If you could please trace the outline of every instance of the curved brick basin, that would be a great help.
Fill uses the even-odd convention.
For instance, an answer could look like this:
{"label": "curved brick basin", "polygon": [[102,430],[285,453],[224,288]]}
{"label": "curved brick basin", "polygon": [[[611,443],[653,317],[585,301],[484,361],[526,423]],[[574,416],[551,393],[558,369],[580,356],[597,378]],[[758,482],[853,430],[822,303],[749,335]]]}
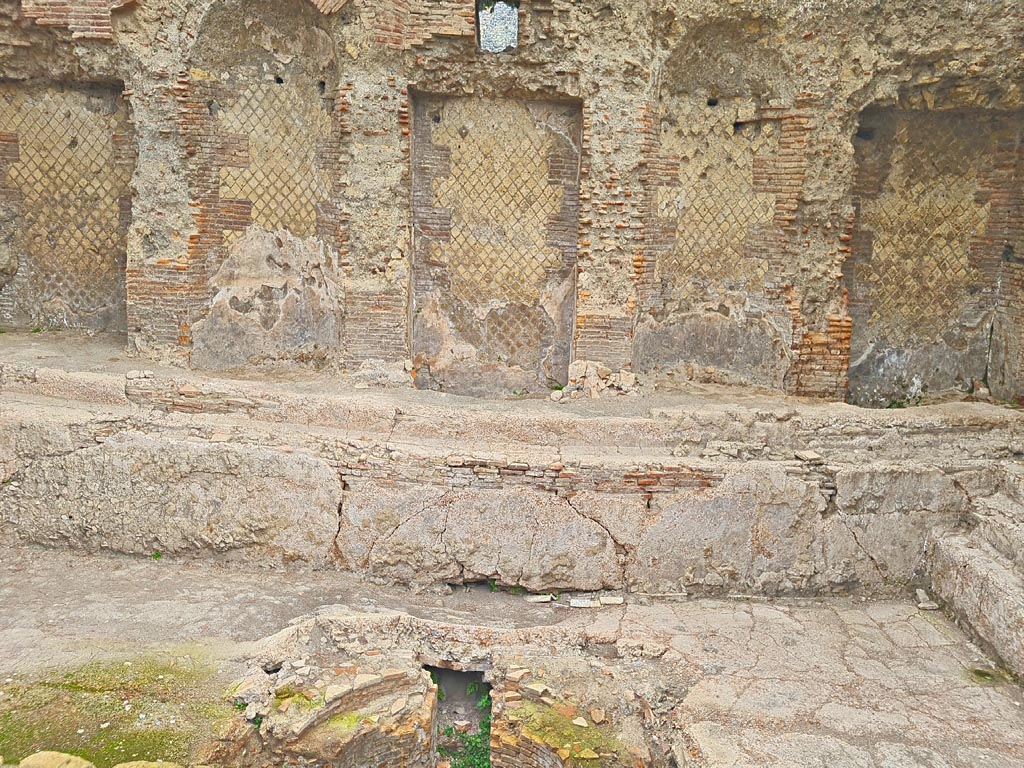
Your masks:
{"label": "curved brick basin", "polygon": [[619,592],[620,605],[578,608],[582,595],[566,594],[547,604],[530,603],[530,597],[481,587],[441,595],[369,586],[344,574],[242,569],[207,563],[79,555],[25,549],[0,551],[0,599],[7,608],[0,632],[0,743],[10,764],[41,748],[80,754],[101,768],[129,760],[160,759],[184,765],[271,766],[301,764],[433,766],[445,737],[431,726],[444,705],[429,669],[475,670],[490,684],[491,760],[497,766],[732,766],[777,768],[800,765],[915,767],[923,764],[1016,766],[1024,759],[1023,692],[940,612],[920,609],[905,598],[652,599]]}

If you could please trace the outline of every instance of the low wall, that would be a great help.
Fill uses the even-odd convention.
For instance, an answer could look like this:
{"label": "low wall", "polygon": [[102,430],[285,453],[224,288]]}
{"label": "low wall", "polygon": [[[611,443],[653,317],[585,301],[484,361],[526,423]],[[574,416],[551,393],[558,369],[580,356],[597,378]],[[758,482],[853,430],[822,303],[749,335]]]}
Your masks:
{"label": "low wall", "polygon": [[[900,589],[927,576],[929,544],[969,526],[977,502],[997,493],[1000,468],[1024,442],[1024,414],[981,405],[887,413],[844,408],[837,412],[780,401],[728,407],[711,403],[646,407],[627,397],[600,417],[529,401],[470,405],[431,393],[303,394],[257,385],[200,380],[190,383],[120,377],[123,402],[116,402],[118,376],[28,373],[6,368],[0,393],[0,535],[8,541],[83,550],[210,558],[260,567],[290,564],[351,570],[372,579],[420,586],[488,580],[533,591],[627,589],[650,592],[747,592],[768,595]],[[81,401],[59,400],[60,391]]]}

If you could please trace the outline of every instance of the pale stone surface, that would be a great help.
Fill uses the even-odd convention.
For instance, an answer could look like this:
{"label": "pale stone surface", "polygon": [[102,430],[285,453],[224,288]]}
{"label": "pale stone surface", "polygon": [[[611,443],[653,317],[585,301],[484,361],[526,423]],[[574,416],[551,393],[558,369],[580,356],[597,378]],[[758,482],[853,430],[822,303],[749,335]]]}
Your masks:
{"label": "pale stone surface", "polygon": [[3,527],[12,528],[21,542],[63,546],[89,551],[111,550],[127,553],[189,555],[209,553],[262,565],[301,560],[317,566],[327,562],[337,526],[337,505],[342,490],[336,474],[323,461],[305,456],[284,454],[271,449],[162,439],[126,432],[99,444],[81,445],[67,432],[67,444],[57,432],[20,430],[19,451],[31,451],[28,440],[36,440],[41,452],[25,461],[15,459],[17,480],[0,488]]}
{"label": "pale stone surface", "polygon": [[71,755],[61,753],[44,751],[31,755],[20,762],[20,768],[94,768],[91,763],[81,758]]}
{"label": "pale stone surface", "polygon": [[997,552],[980,540],[957,536],[941,540],[935,544],[931,579],[933,592],[957,614],[989,645],[993,648],[1016,675],[1024,677],[1024,575]]}
{"label": "pale stone surface", "polygon": [[332,257],[323,243],[303,241],[285,232],[268,233],[253,229],[235,245],[211,282],[216,291],[209,314],[193,328],[192,364],[198,368],[225,369],[251,364],[298,361],[322,365],[339,360],[342,334],[344,289]]}
{"label": "pale stone surface", "polygon": [[352,483],[345,499],[337,547],[351,567],[365,569],[368,573],[407,583],[483,581],[494,577],[508,585],[521,585],[531,590],[616,588],[624,585],[612,539],[600,525],[576,511],[574,505],[554,495],[524,490],[509,494],[497,490],[453,489],[447,490],[410,486],[395,488],[375,483]]}
{"label": "pale stone surface", "polygon": [[[1024,413],[966,404],[880,412],[779,400],[748,391],[710,391],[671,398],[606,398],[582,405],[535,400],[474,402],[430,392],[354,392],[348,382],[322,377],[299,383],[213,379],[138,364],[105,344],[59,334],[56,339],[5,338],[0,368],[0,541],[144,554],[187,554],[264,566],[298,561],[423,588],[485,579],[538,591],[624,589],[657,594],[905,594],[932,579],[937,600],[957,613],[1015,668],[1020,666],[1019,604],[1024,485],[1013,457],[1024,442]],[[656,643],[633,649],[643,658],[658,652]]]}
{"label": "pale stone surface", "polygon": [[[323,699],[342,705],[353,680],[374,697],[359,704],[382,718],[407,717],[424,704],[420,654],[491,666],[497,686],[495,701],[572,700],[593,731],[605,717],[616,734],[630,745],[660,744],[686,755],[694,768],[821,766],[825,768],[964,768],[985,765],[1014,768],[1024,760],[1024,695],[944,615],[921,612],[909,600],[698,600],[575,611],[526,604],[518,597],[481,588],[444,597],[416,596],[368,587],[334,574],[309,574],[299,583],[290,575],[55,553],[0,553],[0,602],[9,607],[0,635],[0,676],[30,677],[34,669],[73,659],[108,658],[115,647],[158,648],[193,638],[196,622],[204,624],[204,647],[231,670],[238,653],[256,666],[236,692],[257,713],[273,703],[273,684],[286,691],[297,679],[305,690],[339,690]],[[295,707],[274,711],[271,749],[291,750],[298,742],[294,725],[310,724],[308,749],[336,749],[315,726],[331,717],[335,709]],[[48,586],[71,569],[77,574],[55,601]],[[282,633],[255,646],[234,643],[277,630]],[[271,678],[264,670],[276,661],[281,670]],[[972,669],[991,673],[989,680],[973,675]],[[404,699],[407,706],[395,715],[396,702]]]}
{"label": "pale stone surface", "polygon": [[697,584],[713,588],[750,588],[770,577],[776,584],[787,582],[797,586],[824,569],[816,543],[820,542],[819,517],[825,505],[816,487],[787,475],[782,467],[748,462],[740,468],[731,468],[721,484],[712,490],[657,495],[631,570],[631,582],[646,585],[650,591],[663,592]]}

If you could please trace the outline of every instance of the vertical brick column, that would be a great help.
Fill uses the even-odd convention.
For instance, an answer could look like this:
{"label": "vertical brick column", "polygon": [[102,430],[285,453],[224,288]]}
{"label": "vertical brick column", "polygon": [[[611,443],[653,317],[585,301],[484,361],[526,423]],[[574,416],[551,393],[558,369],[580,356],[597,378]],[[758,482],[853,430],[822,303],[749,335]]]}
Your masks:
{"label": "vertical brick column", "polygon": [[658,279],[657,271],[659,262],[671,254],[676,245],[676,221],[660,216],[658,210],[658,197],[660,189],[677,187],[679,183],[680,157],[662,152],[660,138],[660,116],[655,104],[647,103],[641,112],[640,123],[643,140],[641,166],[643,230],[633,262],[640,311],[645,312],[660,309],[664,303],[664,297]]}
{"label": "vertical brick column", "polygon": [[[346,276],[344,341],[347,363],[354,367],[367,360],[400,361],[408,359],[408,278],[410,267],[409,223],[412,214],[409,199],[411,144],[411,118],[407,84],[392,75],[376,80],[367,77],[344,88],[344,105],[350,128],[350,173],[362,179],[359,199],[346,201],[349,217],[358,221],[373,217],[379,226],[353,228],[343,264]],[[376,11],[379,37],[382,17],[395,4],[382,3]],[[377,40],[383,44],[391,46],[389,41]]]}
{"label": "vertical brick column", "polygon": [[[820,213],[813,220],[803,213],[803,189],[807,177],[808,155],[814,149],[816,98],[804,94],[799,96],[793,108],[777,110],[782,132],[779,153],[767,168],[762,168],[763,181],[772,187],[776,196],[775,231],[780,239],[769,250],[773,273],[786,276],[789,265],[801,262],[802,252],[816,240],[835,255],[835,262],[840,264],[849,247],[851,221],[839,221],[836,214],[830,214],[837,222],[821,221]],[[829,313],[815,321],[809,320],[803,302],[804,292],[791,275],[771,290],[791,317],[793,365],[786,380],[787,392],[800,396],[844,401],[846,395],[852,323],[846,311]],[[834,288],[837,295],[834,305],[845,310],[846,301],[841,284],[837,279]]]}
{"label": "vertical brick column", "polygon": [[579,264],[575,358],[600,361],[613,368],[629,368],[633,361],[633,331],[637,306],[634,259],[644,251],[644,213],[639,174],[633,174],[629,169],[640,167],[644,137],[635,124],[611,122],[606,112],[617,108],[598,97],[584,103],[582,158],[580,181]]}
{"label": "vertical brick column", "polygon": [[1008,120],[1010,128],[1000,140],[996,150],[990,202],[991,208],[989,234],[993,238],[994,249],[998,254],[998,291],[993,346],[1002,353],[990,361],[989,384],[995,396],[1024,404],[1024,123],[1024,112],[1016,111]]}

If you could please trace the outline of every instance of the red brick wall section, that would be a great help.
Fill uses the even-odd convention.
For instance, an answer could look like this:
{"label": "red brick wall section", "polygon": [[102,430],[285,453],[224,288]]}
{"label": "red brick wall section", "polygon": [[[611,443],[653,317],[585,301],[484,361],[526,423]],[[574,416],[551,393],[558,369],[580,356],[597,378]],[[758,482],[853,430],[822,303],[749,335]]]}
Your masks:
{"label": "red brick wall section", "polygon": [[507,720],[500,718],[495,720],[492,727],[491,762],[494,768],[563,768],[566,764],[558,755],[554,748],[536,741],[517,732],[519,729]]}
{"label": "red brick wall section", "polygon": [[598,314],[579,314],[577,318],[577,329],[575,358],[579,360],[599,361],[613,369],[625,369],[632,365],[633,317],[614,317]]}
{"label": "red brick wall section", "polygon": [[496,746],[492,746],[492,753],[491,757],[494,768],[562,768],[565,764],[558,756],[553,748],[524,738],[516,744],[501,743]]}
{"label": "red brick wall section", "polygon": [[408,353],[407,328],[408,307],[404,289],[401,285],[389,290],[374,289],[364,290],[354,289],[350,286],[346,288],[345,305],[345,349],[347,361],[352,365],[368,360],[398,361],[406,359]]}
{"label": "red brick wall section", "polygon": [[348,2],[348,0],[310,0],[319,11],[327,15],[340,11]]}
{"label": "red brick wall section", "polygon": [[106,0],[22,0],[22,9],[26,18],[34,20],[39,26],[67,27],[75,39],[112,39],[113,33],[111,18],[111,9],[123,6],[125,2]]}
{"label": "red brick wall section", "polygon": [[411,50],[422,46],[436,37],[476,38],[476,16],[474,0],[437,0],[427,3],[416,0],[380,0],[374,4],[374,26],[376,42],[397,50]]}
{"label": "red brick wall section", "polygon": [[420,743],[414,731],[393,735],[375,728],[356,736],[345,748],[343,758],[332,763],[335,768],[363,768],[368,765],[377,768],[423,768],[431,763],[430,757],[432,750],[426,745]]}
{"label": "red brick wall section", "polygon": [[[74,39],[90,39],[109,40],[113,38],[113,30],[111,18],[111,12],[145,0],[22,0],[22,9],[26,17],[33,20],[41,26],[68,27]],[[309,0],[323,14],[331,14],[341,10],[349,0]]]}

